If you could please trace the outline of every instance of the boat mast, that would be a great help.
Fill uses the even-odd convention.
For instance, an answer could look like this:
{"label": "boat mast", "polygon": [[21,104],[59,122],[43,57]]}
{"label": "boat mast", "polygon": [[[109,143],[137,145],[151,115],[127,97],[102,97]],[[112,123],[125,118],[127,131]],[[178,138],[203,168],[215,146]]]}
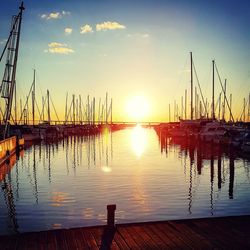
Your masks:
{"label": "boat mast", "polygon": [[214,59],[212,62],[212,69],[213,67],[212,76],[212,120],[215,120],[215,112],[214,97]]}
{"label": "boat mast", "polygon": [[250,122],[250,94],[249,92],[248,105],[248,122]]}
{"label": "boat mast", "polygon": [[6,62],[4,74],[1,86],[0,87],[0,92],[2,92],[2,96],[1,97],[5,99],[5,110],[3,119],[4,121],[4,126],[3,137],[4,139],[8,137],[9,135],[9,129],[11,113],[12,107],[13,97],[15,86],[15,82],[17,63],[20,37],[21,27],[22,15],[24,8],[23,2],[22,2],[20,7],[19,8],[20,11],[18,15],[13,17],[12,26],[10,34],[5,47],[1,56],[1,60],[2,58],[4,53],[7,47],[8,47]]}
{"label": "boat mast", "polygon": [[111,97],[111,105],[110,103],[111,109],[111,117],[110,122],[111,120],[111,126],[113,122],[113,100]]}
{"label": "boat mast", "polygon": [[187,119],[187,89],[185,89],[185,119]]}
{"label": "boat mast", "polygon": [[47,106],[48,110],[48,123],[49,125],[51,121],[50,110],[50,102],[49,98],[50,100],[49,95],[49,90],[47,90],[47,102],[48,108]]}
{"label": "boat mast", "polygon": [[32,98],[32,113],[33,127],[35,124],[35,70],[34,68],[33,83]]}
{"label": "boat mast", "polygon": [[224,94],[223,107],[223,111],[222,120],[225,121],[225,117],[226,103],[225,104],[226,100],[226,85],[227,79],[225,79],[224,88]]}
{"label": "boat mast", "polygon": [[106,104],[105,102],[106,106],[106,114],[105,116],[106,120],[105,118],[106,122],[105,120],[107,126],[108,121],[108,102],[107,104],[108,100],[108,94],[106,91]]}
{"label": "boat mast", "polygon": [[192,52],[190,52],[191,67],[191,120],[193,120],[193,63]]}

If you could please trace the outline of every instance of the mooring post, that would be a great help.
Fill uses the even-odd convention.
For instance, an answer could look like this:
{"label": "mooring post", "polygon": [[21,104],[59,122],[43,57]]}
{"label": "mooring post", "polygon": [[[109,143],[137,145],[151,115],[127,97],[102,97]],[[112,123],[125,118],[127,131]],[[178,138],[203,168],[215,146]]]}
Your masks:
{"label": "mooring post", "polygon": [[116,205],[114,204],[110,204],[112,205],[107,205],[107,226],[110,227],[114,227],[115,225],[115,215]]}

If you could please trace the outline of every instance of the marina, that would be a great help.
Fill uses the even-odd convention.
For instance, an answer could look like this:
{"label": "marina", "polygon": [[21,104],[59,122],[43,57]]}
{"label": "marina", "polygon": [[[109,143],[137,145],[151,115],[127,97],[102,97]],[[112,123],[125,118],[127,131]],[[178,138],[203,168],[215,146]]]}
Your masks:
{"label": "marina", "polygon": [[[250,107],[249,74],[245,55],[235,55],[241,63],[238,68],[227,59],[230,55],[217,48],[218,60],[212,57],[210,67],[203,62],[208,59],[207,47],[203,47],[204,59],[197,56],[202,50],[195,48],[198,64],[191,49],[184,67],[177,69],[183,59],[183,51],[189,51],[189,47],[179,44],[172,47],[162,46],[165,36],[174,43],[183,39],[173,33],[171,26],[179,25],[178,31],[200,46],[186,31],[194,32],[202,27],[183,28],[180,24],[184,19],[170,15],[176,22],[166,22],[165,17],[170,17],[158,7],[157,12],[164,16],[158,20],[154,3],[150,9],[152,24],[141,26],[140,33],[134,29],[129,17],[126,25],[115,21],[99,21],[102,16],[94,2],[84,7],[80,1],[75,2],[80,8],[69,6],[62,0],[58,5],[70,9],[52,12],[37,3],[33,6],[27,1],[28,10],[27,23],[23,22],[23,16],[27,11],[24,2],[20,3],[18,13],[12,17],[11,24],[7,38],[3,39],[0,32],[0,69],[4,72],[0,89],[0,249],[208,249],[249,248],[250,202]],[[32,80],[27,91],[27,69],[32,63]],[[97,22],[79,26],[79,16]],[[92,16],[81,14],[90,7],[100,13]],[[205,79],[201,80],[200,73],[210,70]],[[171,9],[169,3],[161,4],[167,12]],[[34,42],[26,39],[39,31],[37,38],[33,37]],[[145,10],[134,6],[138,15]],[[162,22],[170,26],[164,31]],[[245,81],[241,76],[246,70],[247,74]],[[146,9],[153,3],[149,0]],[[131,10],[131,2],[126,7]],[[4,25],[7,17],[4,12]],[[218,41],[210,48],[217,46]],[[225,70],[228,75],[224,78]]]}

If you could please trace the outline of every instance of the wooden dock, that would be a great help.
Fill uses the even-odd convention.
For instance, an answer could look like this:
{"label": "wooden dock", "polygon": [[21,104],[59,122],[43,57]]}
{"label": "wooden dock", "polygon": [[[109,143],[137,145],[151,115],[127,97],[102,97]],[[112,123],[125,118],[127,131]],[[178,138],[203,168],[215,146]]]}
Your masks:
{"label": "wooden dock", "polygon": [[231,217],[199,219],[182,220],[128,224],[117,225],[114,229],[102,226],[68,229],[63,229],[39,232],[27,233],[9,236],[0,236],[0,250],[37,249],[41,250],[48,249],[58,249],[62,250],[81,249],[250,249],[250,216],[238,216],[236,217]]}

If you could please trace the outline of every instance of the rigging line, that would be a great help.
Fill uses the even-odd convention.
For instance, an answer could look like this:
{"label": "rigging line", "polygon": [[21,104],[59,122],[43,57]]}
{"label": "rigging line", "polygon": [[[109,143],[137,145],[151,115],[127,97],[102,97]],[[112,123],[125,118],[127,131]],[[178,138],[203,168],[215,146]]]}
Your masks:
{"label": "rigging line", "polygon": [[46,95],[44,100],[42,109],[39,120],[42,121],[43,121],[42,118],[44,117],[42,117],[44,113],[44,110],[45,104],[47,100],[47,95]]}
{"label": "rigging line", "polygon": [[73,102],[72,100],[70,106],[68,113],[66,117],[66,119],[65,124],[68,120],[68,118],[70,114]]}
{"label": "rigging line", "polygon": [[216,102],[215,107],[215,113],[216,113],[218,105],[220,104],[218,103],[222,100],[220,100],[222,92],[221,91]]}
{"label": "rigging line", "polygon": [[13,30],[14,30],[18,20],[19,20],[20,16],[20,12],[17,16],[14,16],[15,20],[15,21],[10,32],[8,39],[6,42],[5,46],[3,50],[0,58],[0,62],[1,62],[3,57],[8,45],[13,34]]}
{"label": "rigging line", "polygon": [[31,93],[31,91],[33,88],[33,82],[30,88],[30,90],[26,99],[26,101],[22,112],[18,123],[20,124],[22,118],[24,113],[24,111],[28,104],[29,97]]}
{"label": "rigging line", "polygon": [[208,116],[207,108],[205,103],[202,91],[200,85],[196,69],[194,63],[195,62],[191,62],[193,63],[193,66],[195,74],[199,89],[202,99],[203,105],[205,109],[205,115]]}
{"label": "rigging line", "polygon": [[39,115],[40,118],[41,116],[41,115],[37,102],[36,98],[35,100],[35,102]]}
{"label": "rigging line", "polygon": [[[242,83],[243,84],[239,87],[237,93],[239,94],[236,96],[240,97],[244,96],[246,90],[247,91],[249,90],[243,88],[246,88],[247,84],[248,80],[249,82],[250,76],[249,74]],[[241,105],[240,104],[240,99],[242,98],[237,98],[236,103],[235,101],[235,106]]]}
{"label": "rigging line", "polygon": [[240,118],[241,121],[244,111],[244,108],[245,110],[248,104],[248,99],[245,103],[245,106],[243,106],[242,111]]}
{"label": "rigging line", "polygon": [[51,94],[50,93],[50,99],[55,112],[58,122],[60,121],[56,110],[52,99]]}
{"label": "rigging line", "polygon": [[229,104],[228,101],[224,88],[222,84],[222,83],[218,70],[216,62],[215,63],[215,67],[219,80],[224,96],[225,94],[225,99],[229,110],[230,114],[231,117],[233,122],[234,122],[234,118]]}
{"label": "rigging line", "polygon": [[[179,91],[180,85],[183,78],[183,76],[186,71],[187,66],[189,57],[188,55],[185,62],[183,69],[182,67],[181,69],[178,73],[178,77],[177,88],[175,92],[176,93],[180,92]],[[175,94],[174,99],[176,96]]]}

